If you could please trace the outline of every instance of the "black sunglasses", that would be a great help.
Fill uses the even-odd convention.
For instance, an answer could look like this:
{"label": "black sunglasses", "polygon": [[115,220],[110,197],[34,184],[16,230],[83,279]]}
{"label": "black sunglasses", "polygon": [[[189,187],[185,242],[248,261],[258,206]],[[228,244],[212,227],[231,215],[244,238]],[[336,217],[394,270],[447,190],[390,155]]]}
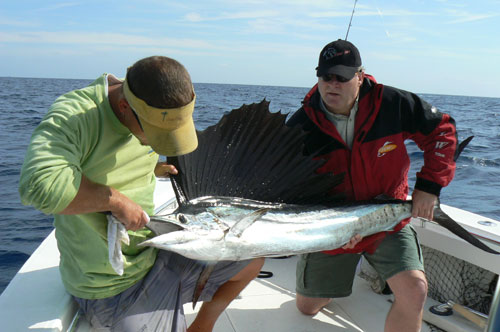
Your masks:
{"label": "black sunglasses", "polygon": [[349,79],[348,79],[339,75],[333,74],[325,74],[321,76],[321,77],[323,81],[328,82],[334,79],[338,82],[340,83],[344,83],[349,81],[353,78]]}
{"label": "black sunglasses", "polygon": [[144,131],[143,127],[142,126],[141,121],[140,121],[138,116],[132,107],[130,106],[131,109],[133,114],[135,117],[142,131]]}

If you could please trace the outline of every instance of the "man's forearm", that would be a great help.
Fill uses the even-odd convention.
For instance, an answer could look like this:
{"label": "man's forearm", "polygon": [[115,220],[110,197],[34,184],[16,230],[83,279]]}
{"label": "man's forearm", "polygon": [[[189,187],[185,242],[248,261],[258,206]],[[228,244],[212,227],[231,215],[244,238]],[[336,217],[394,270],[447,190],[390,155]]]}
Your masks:
{"label": "man's forearm", "polygon": [[91,181],[82,175],[81,183],[77,194],[73,200],[60,214],[64,214],[68,215],[110,211],[118,220],[124,224],[127,229],[135,231],[144,227],[149,220],[147,214],[143,211],[142,207],[115,189],[107,186],[95,183]]}
{"label": "man's forearm", "polygon": [[91,181],[83,175],[82,176],[80,186],[77,194],[73,200],[60,214],[65,214],[67,215],[109,211],[113,210],[113,204],[118,204],[120,193],[112,188],[107,186],[95,183]]}

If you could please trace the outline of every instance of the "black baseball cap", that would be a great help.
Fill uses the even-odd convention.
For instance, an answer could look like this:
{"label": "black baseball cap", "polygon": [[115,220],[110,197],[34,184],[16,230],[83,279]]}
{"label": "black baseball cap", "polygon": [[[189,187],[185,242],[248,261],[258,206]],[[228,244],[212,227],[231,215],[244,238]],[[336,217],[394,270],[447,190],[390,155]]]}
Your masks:
{"label": "black baseball cap", "polygon": [[318,67],[316,67],[317,77],[320,77],[326,74],[335,74],[343,77],[347,79],[352,79],[362,64],[360,54],[357,48],[351,43],[349,41],[338,39],[338,40],[330,43],[325,46],[320,53],[319,58]]}

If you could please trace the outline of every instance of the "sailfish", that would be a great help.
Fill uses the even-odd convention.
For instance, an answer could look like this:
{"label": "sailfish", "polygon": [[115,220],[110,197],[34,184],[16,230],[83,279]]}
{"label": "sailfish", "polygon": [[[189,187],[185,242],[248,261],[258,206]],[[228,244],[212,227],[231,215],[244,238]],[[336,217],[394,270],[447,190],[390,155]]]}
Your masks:
{"label": "sailfish", "polygon": [[[179,173],[171,178],[179,208],[170,214],[153,216],[147,226],[157,235],[141,244],[176,252],[189,258],[209,262],[199,279],[193,298],[194,305],[216,262],[222,260],[243,260],[259,257],[284,256],[339,248],[356,234],[367,236],[378,232],[390,230],[402,220],[411,217],[411,200],[404,201],[385,197],[366,201],[346,201],[341,194],[331,195],[331,189],[343,181],[344,174],[315,173],[324,162],[313,154],[303,154],[307,132],[298,127],[290,127],[285,124],[286,114],[269,112],[269,102],[264,101],[243,106],[223,116],[218,123],[198,132],[199,147],[194,152],[180,157],[168,158],[168,162],[176,166]],[[437,203],[434,213],[434,221],[474,246],[493,254],[500,254],[476,238],[440,209]],[[457,147],[456,159],[473,137],[469,137]]]}

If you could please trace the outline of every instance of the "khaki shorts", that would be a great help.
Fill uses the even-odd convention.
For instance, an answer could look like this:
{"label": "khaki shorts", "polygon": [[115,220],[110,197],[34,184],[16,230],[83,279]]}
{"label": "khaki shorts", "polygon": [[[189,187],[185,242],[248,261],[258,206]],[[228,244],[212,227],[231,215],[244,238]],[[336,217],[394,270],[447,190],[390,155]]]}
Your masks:
{"label": "khaki shorts", "polygon": [[[92,331],[114,331],[118,332],[155,331],[182,332],[187,329],[183,308],[183,304],[191,301],[196,283],[201,271],[204,267],[203,262],[192,260],[171,252],[160,250],[155,263],[150,272],[139,282],[120,294],[109,298],[93,300],[83,299],[74,297],[93,329]],[[210,301],[218,288],[250,263],[250,260],[234,262],[224,261],[218,262],[207,283],[200,297],[200,301]]]}
{"label": "khaki shorts", "polygon": [[423,258],[415,230],[409,224],[400,231],[386,236],[373,254],[349,254],[330,255],[320,252],[301,255],[297,264],[296,275],[296,292],[307,297],[336,298],[349,296],[352,292],[352,287],[357,266],[362,255],[366,258],[382,279],[386,280],[400,272],[411,270],[419,270],[424,271]]}

